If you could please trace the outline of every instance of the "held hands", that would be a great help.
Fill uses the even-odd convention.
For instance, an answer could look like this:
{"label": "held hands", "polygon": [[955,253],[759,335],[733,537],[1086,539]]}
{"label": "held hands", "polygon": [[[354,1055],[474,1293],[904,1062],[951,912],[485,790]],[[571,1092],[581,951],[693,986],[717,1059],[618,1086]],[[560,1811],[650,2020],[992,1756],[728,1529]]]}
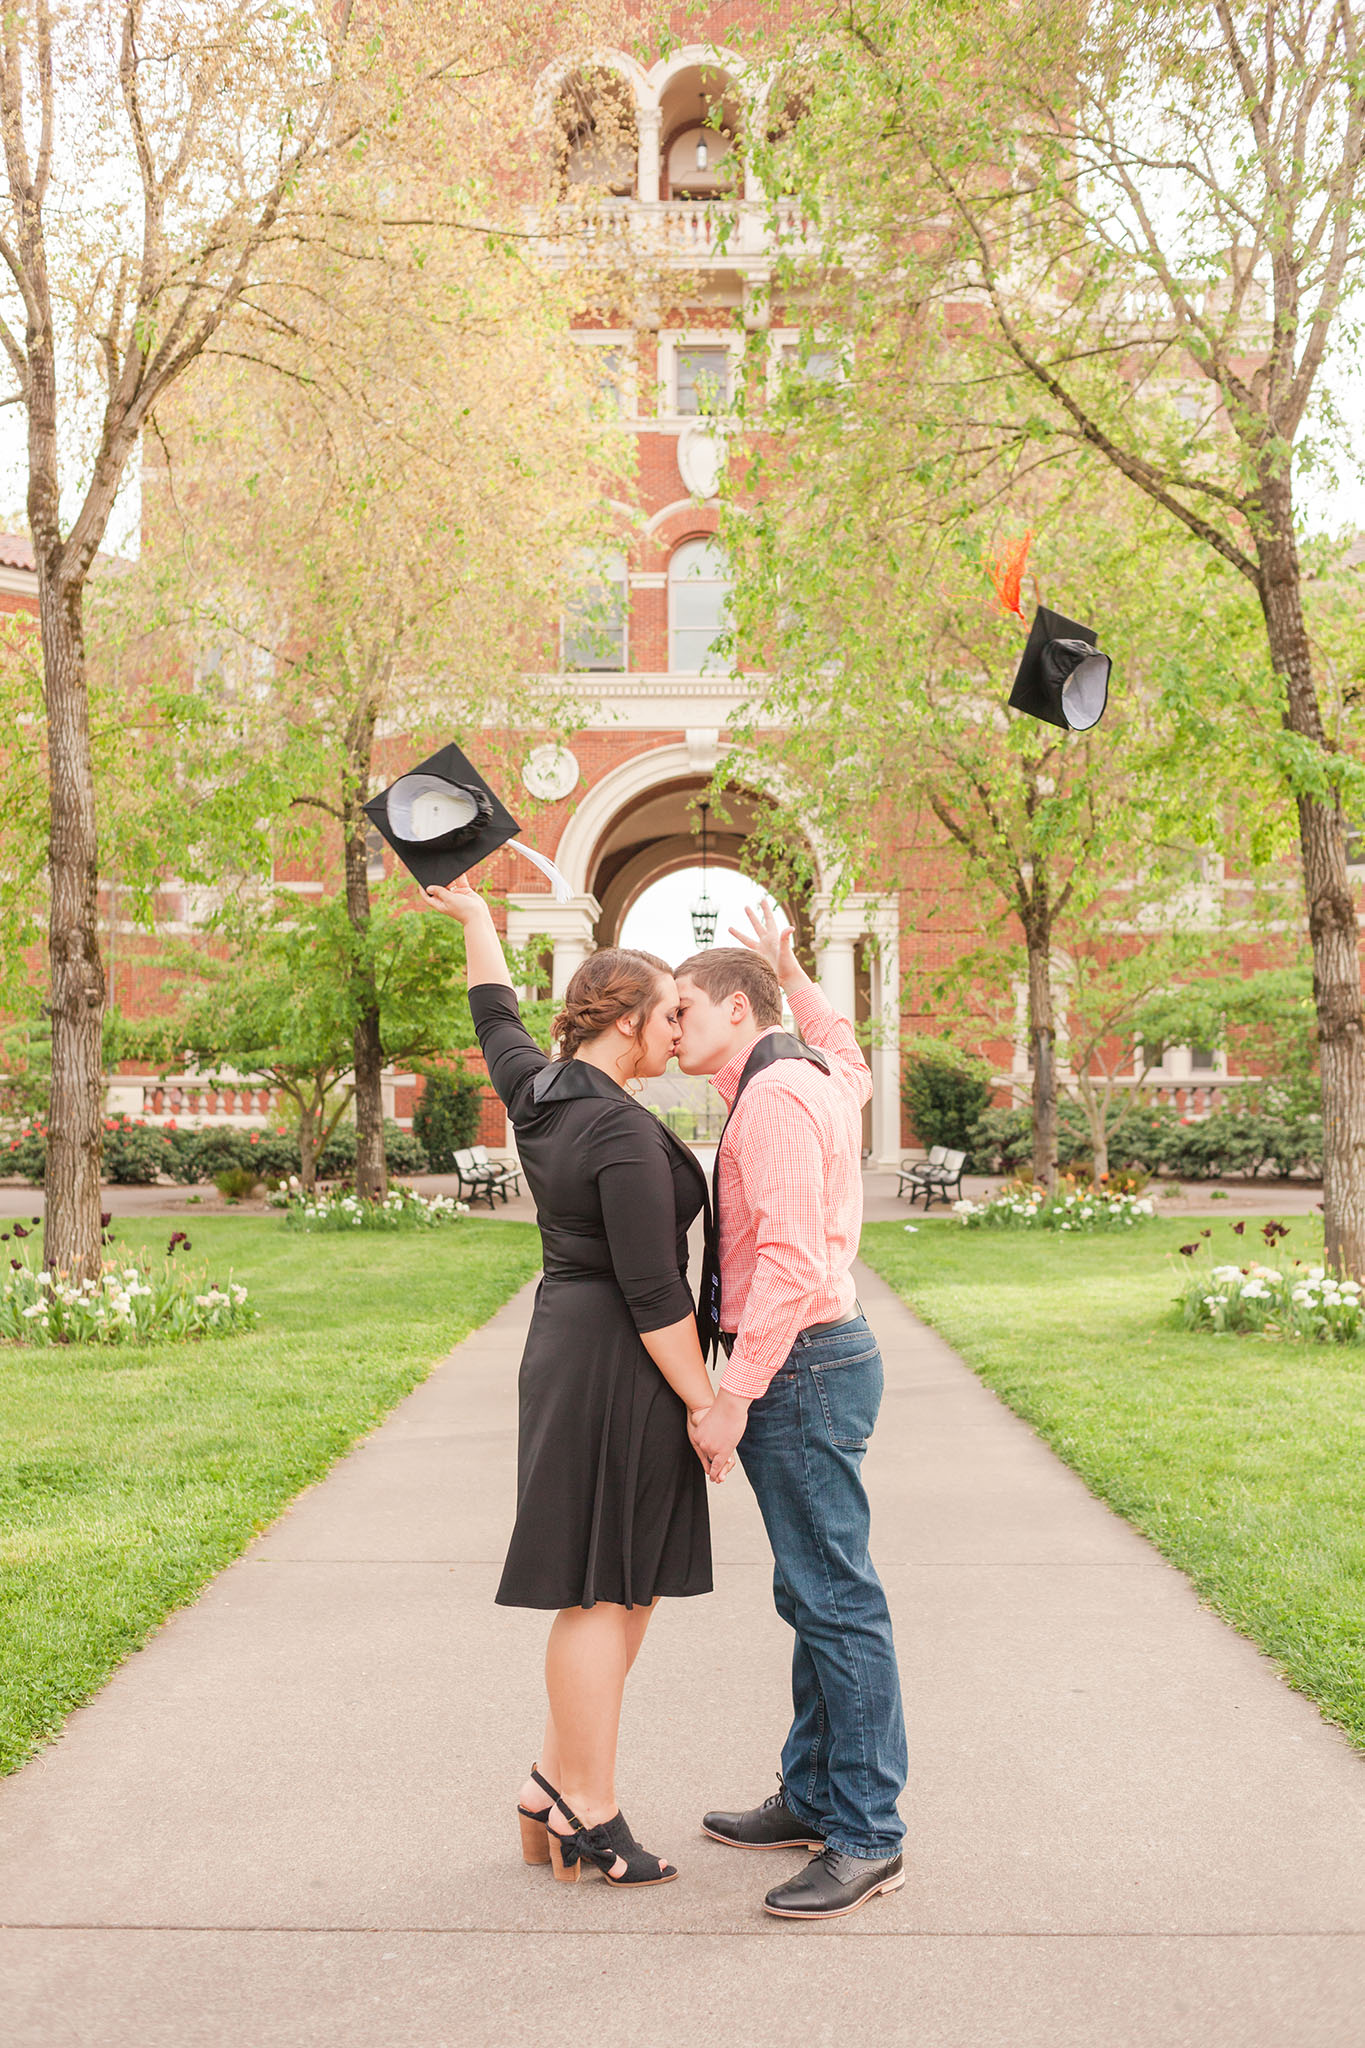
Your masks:
{"label": "held hands", "polygon": [[779,927],[772,905],[765,900],[757,914],[752,906],[745,909],[751,930],[746,932],[736,927],[729,927],[730,934],[746,947],[758,953],[772,967],[784,989],[806,982],[808,978],[796,958],[794,951],[794,933],[791,927]]}
{"label": "held hands", "polygon": [[689,1436],[711,1479],[719,1483],[734,1466],[734,1453],[747,1425],[748,1401],[721,1389],[710,1408],[693,1410],[689,1423]]}
{"label": "held hands", "polygon": [[471,885],[464,875],[447,885],[433,885],[423,891],[424,907],[433,908],[467,926],[481,914],[489,915],[486,901]]}
{"label": "held hands", "polygon": [[727,1455],[713,1458],[703,1449],[700,1437],[700,1431],[713,1411],[711,1406],[695,1408],[689,1412],[688,1431],[689,1438],[707,1473],[708,1478],[714,1483],[721,1484],[733,1468],[735,1461],[733,1451]]}

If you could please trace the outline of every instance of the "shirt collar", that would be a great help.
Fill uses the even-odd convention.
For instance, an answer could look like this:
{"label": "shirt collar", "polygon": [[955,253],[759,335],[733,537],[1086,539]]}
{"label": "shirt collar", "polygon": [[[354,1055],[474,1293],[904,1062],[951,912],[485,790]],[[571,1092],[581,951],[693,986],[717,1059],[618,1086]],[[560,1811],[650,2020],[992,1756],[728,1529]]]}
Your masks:
{"label": "shirt collar", "polygon": [[712,1078],[713,1083],[728,1109],[732,1106],[746,1065],[755,1045],[763,1038],[781,1030],[781,1025],[766,1028],[746,1044]]}

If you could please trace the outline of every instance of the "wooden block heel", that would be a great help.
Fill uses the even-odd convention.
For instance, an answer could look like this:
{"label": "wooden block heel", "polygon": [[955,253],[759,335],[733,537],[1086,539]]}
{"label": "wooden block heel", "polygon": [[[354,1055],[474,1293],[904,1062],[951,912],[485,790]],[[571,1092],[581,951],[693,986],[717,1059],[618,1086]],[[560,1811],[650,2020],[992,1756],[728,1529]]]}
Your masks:
{"label": "wooden block heel", "polygon": [[529,1866],[542,1866],[551,1862],[551,1856],[546,1821],[519,1807],[518,1814],[523,1861]]}
{"label": "wooden block heel", "polygon": [[552,1866],[554,1876],[557,1881],[569,1883],[578,1883],[582,1864],[577,1861],[570,1866],[565,1865],[561,1840],[554,1830],[547,1828],[546,1832],[549,1860]]}

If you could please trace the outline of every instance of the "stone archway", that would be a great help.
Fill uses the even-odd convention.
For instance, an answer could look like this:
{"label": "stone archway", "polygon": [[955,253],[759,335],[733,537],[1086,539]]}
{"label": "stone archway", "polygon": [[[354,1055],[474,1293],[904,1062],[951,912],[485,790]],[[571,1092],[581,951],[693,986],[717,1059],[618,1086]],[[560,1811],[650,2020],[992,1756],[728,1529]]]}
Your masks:
{"label": "stone archway", "polygon": [[[562,994],[574,970],[593,949],[616,942],[629,907],[652,881],[698,861],[694,805],[709,783],[714,750],[707,759],[691,735],[688,742],[660,744],[630,756],[586,789],[565,826],[553,855],[574,894],[568,903],[555,903],[543,893],[509,896],[508,939],[521,944],[545,933],[553,946],[552,993]],[[897,1163],[900,1143],[898,919],[894,900],[882,902],[861,892],[836,895],[837,880],[815,846],[816,887],[806,898],[787,902],[803,952],[830,999],[846,1016],[869,1018],[873,1026],[869,1055],[875,1085],[866,1141],[872,1158],[881,1165]],[[714,822],[710,844],[718,864],[753,873],[742,852],[765,802],[762,783],[771,771],[757,765],[753,784],[736,786],[726,796],[727,817]]]}

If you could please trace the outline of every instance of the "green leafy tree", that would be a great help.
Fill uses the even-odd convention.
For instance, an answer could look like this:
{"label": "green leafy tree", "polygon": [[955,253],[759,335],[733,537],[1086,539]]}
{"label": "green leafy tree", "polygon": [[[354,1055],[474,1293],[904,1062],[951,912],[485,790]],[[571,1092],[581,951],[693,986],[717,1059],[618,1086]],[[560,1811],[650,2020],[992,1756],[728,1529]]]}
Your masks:
{"label": "green leafy tree", "polygon": [[385,889],[363,928],[357,932],[342,898],[324,898],[308,904],[289,903],[286,910],[243,935],[231,964],[220,963],[210,982],[149,1037],[208,1073],[220,1068],[269,1077],[289,1099],[297,1118],[302,1178],[306,1188],[313,1187],[319,1155],[354,1099],[354,1038],[358,1003],[372,987],[379,1005],[381,1047],[386,1058],[405,1065],[475,1043],[462,977],[463,936],[450,919],[412,916]]}
{"label": "green leafy tree", "polygon": [[919,473],[1052,463],[1072,475],[1078,454],[1099,458],[1121,488],[1188,538],[1205,563],[1202,590],[1238,585],[1256,610],[1263,659],[1220,676],[1209,659],[1168,662],[1167,697],[1194,750],[1182,792],[1187,818],[1206,810],[1210,739],[1245,782],[1277,791],[1269,816],[1295,825],[1315,988],[1325,1114],[1325,1215],[1329,1264],[1365,1273],[1365,1039],[1357,918],[1344,841],[1364,802],[1356,745],[1358,698],[1313,638],[1313,595],[1305,573],[1299,512],[1304,481],[1333,468],[1340,427],[1327,370],[1354,352],[1365,245],[1365,11],[1352,0],[1265,7],[1235,0],[1172,9],[1160,0],[1068,1],[1023,15],[1007,0],[963,10],[928,0],[862,0],[831,17],[819,42],[794,30],[790,62],[801,69],[803,119],[782,137],[782,166],[822,226],[818,288],[842,302],[856,332],[875,338],[883,363],[933,343],[922,394],[948,428],[923,440]]}
{"label": "green leafy tree", "polygon": [[[1054,955],[1060,923],[1091,918],[1120,875],[1162,855],[1162,832],[1180,829],[1161,793],[1172,740],[1161,694],[1163,606],[1192,607],[1190,549],[1153,515],[1114,503],[1108,478],[1093,463],[1075,488],[1061,489],[1049,464],[1011,464],[986,454],[969,464],[970,423],[959,421],[963,459],[950,473],[938,461],[946,428],[917,388],[932,372],[934,352],[871,340],[842,385],[795,386],[766,423],[779,429],[735,475],[725,529],[735,567],[735,641],[765,677],[738,731],[741,747],[767,754],[781,782],[774,819],[787,832],[803,826],[861,871],[896,887],[950,849],[988,948],[955,957],[915,995],[968,1017],[979,978],[978,1012],[992,1008],[1001,975],[1000,947],[1023,935],[1036,1179],[1056,1185],[1058,1116]],[[1024,630],[992,593],[992,565],[1004,544],[1032,526],[1035,536],[1023,591],[1075,616],[1101,617],[1122,681],[1101,727],[1071,734],[1005,708]],[[941,915],[960,926],[961,899],[948,890],[925,913],[926,932]],[[1225,664],[1245,659],[1235,607],[1220,652]],[[1201,792],[1226,836],[1237,830],[1211,781]]]}
{"label": "green leafy tree", "polygon": [[[99,0],[71,9],[39,1],[8,16],[0,88],[4,234],[0,238],[0,346],[26,430],[28,522],[36,555],[45,725],[41,738],[48,815],[46,931],[53,1051],[47,1254],[56,1268],[93,1275],[100,1269],[101,1020],[106,987],[97,918],[101,852],[96,726],[87,661],[86,596],[128,469],[177,389],[212,356],[271,363],[306,383],[348,389],[358,410],[400,301],[405,260],[451,234],[510,248],[517,195],[508,176],[530,117],[525,76],[543,53],[543,21],[536,11],[424,1],[360,18],[353,6],[263,7],[236,0]],[[557,27],[590,46],[614,12],[571,3]],[[318,294],[316,256],[331,250],[345,295]],[[472,207],[495,185],[505,194],[501,217],[479,216]]]}
{"label": "green leafy tree", "polygon": [[[345,902],[359,941],[371,914],[370,876],[377,841],[362,807],[393,761],[401,732],[404,762],[453,736],[466,736],[488,770],[519,775],[524,734],[572,724],[574,708],[545,674],[575,553],[604,532],[606,483],[628,453],[624,437],[606,431],[594,401],[591,369],[568,331],[569,286],[529,272],[519,247],[446,238],[412,251],[398,287],[396,256],[381,273],[390,292],[382,351],[367,370],[364,400],[310,374],[310,348],[300,341],[287,367],[222,362],[198,381],[193,404],[158,414],[160,467],[150,480],[146,566],[114,594],[133,620],[165,619],[164,645],[214,650],[195,694],[234,716],[249,760],[267,763],[271,795],[293,811],[275,819],[276,850],[341,868]],[[358,1190],[372,1196],[385,1188],[378,989],[359,990],[354,1058]],[[311,259],[319,297],[346,299],[343,252],[325,248]],[[367,975],[365,946],[357,943],[355,972]],[[496,732],[512,734],[511,761]]]}

